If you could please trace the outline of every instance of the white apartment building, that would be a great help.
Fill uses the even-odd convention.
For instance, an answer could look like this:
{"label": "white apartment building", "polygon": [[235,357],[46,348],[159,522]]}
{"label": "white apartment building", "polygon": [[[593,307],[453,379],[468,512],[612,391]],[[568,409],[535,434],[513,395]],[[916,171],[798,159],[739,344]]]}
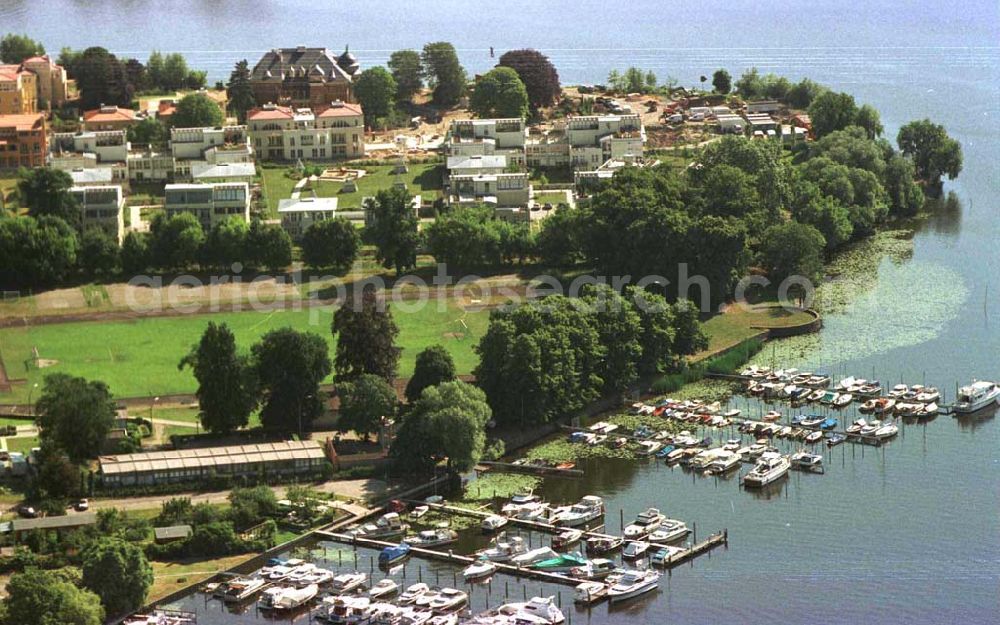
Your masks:
{"label": "white apartment building", "polygon": [[250,112],[248,116],[248,131],[253,147],[261,159],[280,161],[350,159],[362,157],[364,153],[364,117],[360,105],[336,101],[317,114],[309,109],[295,109],[270,104]]}
{"label": "white apartment building", "polygon": [[589,170],[596,169],[610,159],[642,158],[645,140],[645,132],[640,115],[630,114],[628,115],[599,115],[571,117],[567,119],[565,136],[570,148],[570,165],[575,169]]}
{"label": "white apartment building", "polygon": [[501,119],[472,119],[452,121],[444,146],[445,157],[504,155],[510,163],[522,166],[526,164],[525,155],[525,147],[527,140],[527,130],[524,120],[520,118],[505,118]]}
{"label": "white apartment building", "polygon": [[103,229],[121,244],[124,234],[124,197],[121,185],[107,185],[103,186],[72,187],[70,193],[80,207],[83,227],[97,226]]}
{"label": "white apartment building", "polygon": [[508,165],[508,161],[505,155],[477,155],[448,156],[446,166],[450,176],[461,175],[494,174],[502,174],[506,172]]}
{"label": "white apartment building", "polygon": [[85,131],[74,133],[53,133],[50,148],[53,157],[93,154],[97,163],[111,163],[116,162],[123,163],[127,161],[130,146],[124,130],[112,130],[108,131]]}
{"label": "white apartment building", "polygon": [[249,186],[245,183],[189,184],[166,184],[165,189],[165,199],[164,208],[168,218],[184,212],[192,213],[199,221],[204,229],[208,230],[225,219],[237,217],[249,223],[251,198]]}
{"label": "white apartment building", "polygon": [[528,173],[503,173],[499,174],[457,175],[450,176],[449,200],[450,204],[461,206],[484,204],[495,208],[528,206],[531,195],[531,188]]}
{"label": "white apartment building", "polygon": [[171,128],[170,146],[172,155],[177,159],[203,161],[211,163],[245,163],[253,161],[253,152],[250,144],[246,126],[226,126],[221,127]]}
{"label": "white apartment building", "polygon": [[292,239],[298,242],[312,224],[332,219],[337,215],[338,198],[303,197],[303,198],[283,199],[279,200],[278,213],[281,219],[281,224]]}

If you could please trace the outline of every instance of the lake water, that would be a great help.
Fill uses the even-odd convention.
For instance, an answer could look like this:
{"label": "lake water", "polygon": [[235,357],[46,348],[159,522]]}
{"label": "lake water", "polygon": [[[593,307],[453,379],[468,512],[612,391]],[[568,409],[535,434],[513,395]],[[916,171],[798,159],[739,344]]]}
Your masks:
{"label": "lake water", "polygon": [[[342,48],[346,42],[366,66],[383,62],[392,50],[435,40],[453,41],[470,72],[490,67],[489,48],[535,47],[549,54],[566,83],[601,83],[610,69],[636,65],[690,85],[720,66],[736,75],[751,65],[796,79],[805,75],[878,107],[890,139],[906,121],[930,116],[962,142],[966,164],[959,180],[946,185],[961,198],[961,209],[935,215],[918,224],[910,253],[874,260],[871,282],[830,315],[820,336],[774,346],[779,361],[884,380],[934,383],[949,393],[973,377],[1000,379],[1000,285],[991,284],[999,269],[997,198],[1000,183],[1000,4],[978,0],[966,3],[737,1],[599,3],[595,2],[380,2],[376,3],[71,1],[22,2],[0,1],[0,31],[29,32],[50,47],[102,45],[123,56],[146,57],[151,49],[184,52],[192,66],[210,70],[212,80],[225,78],[236,59],[255,60],[265,48],[303,44]],[[569,609],[574,623],[709,623],[728,622],[893,623],[996,623],[1000,578],[1000,431],[992,414],[969,421],[942,415],[925,425],[911,425],[881,449],[840,446],[828,455],[826,475],[795,475],[762,495],[740,491],[736,480],[703,479],[653,462],[607,461],[582,463],[588,476],[578,481],[552,480],[543,489],[554,499],[573,500],[592,491],[607,498],[611,528],[615,529],[619,508],[629,518],[651,504],[698,526],[699,535],[728,527],[731,546],[674,570],[657,594],[620,610],[600,606],[587,613]],[[253,613],[235,617],[197,596],[183,602],[202,613],[200,624],[255,622]],[[440,574],[448,582],[452,568],[411,563],[407,576]],[[475,606],[496,605],[504,580],[496,580],[489,596],[481,588],[473,596]],[[523,592],[516,580],[507,580],[511,597]]]}

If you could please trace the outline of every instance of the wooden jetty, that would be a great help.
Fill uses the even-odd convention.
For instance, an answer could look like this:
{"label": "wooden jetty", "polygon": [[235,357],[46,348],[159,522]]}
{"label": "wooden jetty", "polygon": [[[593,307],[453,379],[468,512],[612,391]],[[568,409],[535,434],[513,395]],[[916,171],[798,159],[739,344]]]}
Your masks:
{"label": "wooden jetty", "polygon": [[[709,535],[705,540],[694,544],[675,554],[661,568],[672,568],[708,552],[721,545],[728,545],[728,530]],[[496,563],[498,573],[504,573],[514,576],[557,584],[576,586],[583,580],[558,573],[543,571],[502,563]],[[322,530],[318,530],[313,534],[332,541],[375,549],[397,546],[397,543],[360,537]],[[474,556],[456,554],[451,551],[446,552],[437,550],[411,546],[410,553],[415,556],[466,566],[476,561]]]}
{"label": "wooden jetty", "polygon": [[582,470],[544,466],[527,463],[520,464],[503,462],[487,461],[480,461],[476,468],[481,471],[491,471],[517,473],[522,473],[546,476],[577,477],[583,477],[584,473]]}

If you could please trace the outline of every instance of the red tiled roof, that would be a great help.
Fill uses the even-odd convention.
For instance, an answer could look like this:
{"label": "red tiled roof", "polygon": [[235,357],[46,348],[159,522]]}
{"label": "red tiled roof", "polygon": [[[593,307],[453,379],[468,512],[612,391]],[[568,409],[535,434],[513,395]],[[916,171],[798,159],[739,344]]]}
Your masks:
{"label": "red tiled roof", "polygon": [[11,65],[5,64],[0,66],[0,79],[5,80],[16,80],[18,75],[22,72],[20,65]]}
{"label": "red tiled roof", "polygon": [[100,122],[123,121],[135,121],[135,113],[132,109],[122,108],[120,107],[112,112],[105,112],[99,109],[84,112],[84,118],[85,122]]}
{"label": "red tiled roof", "polygon": [[42,127],[44,123],[44,114],[40,113],[22,114],[0,115],[0,128],[9,128],[13,127],[19,131],[26,131]]}
{"label": "red tiled roof", "polygon": [[340,103],[331,106],[320,113],[317,117],[359,116],[364,114],[362,108],[359,104],[345,103]]}
{"label": "red tiled roof", "polygon": [[248,116],[248,120],[255,121],[289,119],[293,117],[294,113],[292,109],[288,107],[275,106],[274,107],[254,109],[249,112]]}

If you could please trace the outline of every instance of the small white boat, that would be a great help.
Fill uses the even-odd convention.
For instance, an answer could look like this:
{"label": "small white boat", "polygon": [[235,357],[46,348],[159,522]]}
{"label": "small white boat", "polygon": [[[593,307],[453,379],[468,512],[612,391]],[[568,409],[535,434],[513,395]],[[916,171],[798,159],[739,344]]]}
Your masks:
{"label": "small white boat", "polygon": [[603,499],[597,496],[589,495],[582,497],[579,503],[572,505],[568,510],[564,510],[555,515],[552,519],[552,524],[570,527],[577,527],[584,524],[601,517],[604,513],[604,506]]}
{"label": "small white boat", "polygon": [[370,599],[366,597],[358,597],[346,595],[326,596],[317,615],[331,623],[339,624],[354,623],[362,624],[370,622],[372,611],[372,604]]}
{"label": "small white boat", "polygon": [[657,545],[665,543],[673,543],[686,537],[691,531],[682,520],[671,519],[666,519],[659,529],[649,534],[646,540]]}
{"label": "small white boat", "polygon": [[729,439],[723,447],[724,450],[736,452],[741,446],[741,441],[738,439]]}
{"label": "small white boat", "polygon": [[856,420],[849,426],[845,428],[845,432],[849,434],[859,434],[863,428],[867,427],[868,425],[867,421],[863,418],[861,418]]}
{"label": "small white boat", "polygon": [[349,593],[366,583],[368,579],[368,574],[361,572],[356,572],[352,573],[344,573],[333,578],[332,585],[332,589],[335,593],[342,594]]}
{"label": "small white boat", "polygon": [[811,453],[807,451],[799,451],[792,455],[790,459],[792,466],[802,469],[811,470],[818,470],[822,465],[822,455]]}
{"label": "small white boat", "polygon": [[267,579],[259,578],[239,578],[226,582],[220,589],[224,588],[223,595],[223,600],[228,603],[239,603],[248,600],[267,585]]}
{"label": "small white boat", "polygon": [[578,604],[589,605],[600,601],[608,597],[608,586],[604,583],[593,581],[587,581],[577,585],[574,590],[574,602]]}
{"label": "small white boat", "polygon": [[481,529],[485,532],[495,532],[507,525],[509,521],[507,517],[500,515],[490,515],[483,519],[481,523]]}
{"label": "small white boat", "polygon": [[850,393],[841,393],[834,398],[832,402],[832,406],[840,408],[845,407],[850,404],[853,400],[853,395]]}
{"label": "small white boat", "polygon": [[258,602],[262,609],[281,611],[293,610],[312,600],[318,594],[318,586],[313,584],[302,587],[273,587],[265,590]]}
{"label": "small white boat", "polygon": [[814,431],[807,435],[806,439],[805,439],[807,443],[814,444],[820,442],[824,436],[824,432],[820,431]]}
{"label": "small white boat", "polygon": [[887,439],[895,436],[898,432],[898,427],[894,422],[890,421],[884,423],[874,431],[873,436],[878,439]]}
{"label": "small white boat", "polygon": [[633,598],[656,589],[660,575],[657,571],[649,570],[640,571],[636,570],[632,570],[627,572],[609,589],[608,594],[609,599],[612,603]]}
{"label": "small white boat", "polygon": [[414,603],[418,598],[422,596],[430,590],[430,587],[425,583],[417,583],[408,587],[400,596],[398,600],[400,604],[406,605]]}
{"label": "small white boat", "polygon": [[888,396],[897,399],[901,398],[910,391],[909,385],[903,384],[897,384],[888,392]]}
{"label": "small white boat", "polygon": [[940,398],[940,394],[937,388],[933,387],[925,387],[921,392],[917,394],[916,399],[918,402],[925,403],[930,403],[937,402]]}
{"label": "small white boat", "polygon": [[535,596],[527,602],[520,602],[504,604],[498,610],[499,614],[515,618],[504,622],[516,622],[521,618],[535,625],[558,625],[564,622],[565,618],[562,612],[556,604],[554,596],[540,597]]}
{"label": "small white boat", "polygon": [[644,556],[651,546],[649,542],[641,541],[629,541],[623,549],[622,556],[625,559],[632,559],[632,560],[640,558]]}
{"label": "small white boat", "polygon": [[664,445],[657,441],[649,440],[639,442],[637,453],[638,456],[651,456],[661,449]]}
{"label": "small white boat", "polygon": [[522,537],[516,536],[506,540],[496,540],[492,547],[477,552],[477,555],[492,561],[501,563],[509,561],[516,556],[522,554],[526,551],[526,547]]}
{"label": "small white boat", "polygon": [[481,580],[491,576],[497,571],[497,565],[493,562],[487,559],[481,559],[471,564],[463,570],[463,576],[467,581],[476,580]]}
{"label": "small white boat", "polygon": [[439,546],[452,543],[458,541],[458,536],[456,531],[446,528],[437,528],[439,529],[425,530],[420,532],[415,536],[409,537],[406,541],[409,545],[419,547],[427,548]]}
{"label": "small white boat", "polygon": [[583,536],[583,531],[576,529],[568,529],[561,532],[552,538],[551,545],[553,549],[560,550],[565,549],[579,542]]}
{"label": "small white boat", "polygon": [[538,562],[551,559],[558,558],[560,555],[549,547],[539,547],[515,556],[511,559],[511,564],[518,566],[529,566]]}
{"label": "small white boat", "polygon": [[381,598],[390,596],[398,592],[399,586],[397,582],[389,578],[386,578],[381,580],[371,587],[368,593],[371,598]]}
{"label": "small white boat", "polygon": [[963,387],[959,390],[957,400],[953,406],[954,411],[960,413],[971,413],[995,404],[1000,396],[1000,388],[996,383],[984,381],[974,381],[971,385]]}
{"label": "small white boat", "polygon": [[658,529],[661,523],[666,517],[657,508],[648,508],[647,510],[639,514],[634,522],[624,528],[623,533],[624,538],[629,539],[636,539],[641,538]]}
{"label": "small white boat", "polygon": [[410,513],[410,517],[416,519],[420,518],[429,512],[429,506],[425,505],[419,505],[414,507]]}
{"label": "small white boat", "polygon": [[468,595],[466,592],[452,588],[445,588],[440,591],[437,597],[432,600],[429,605],[430,609],[436,613],[451,612],[465,605],[468,600]]}
{"label": "small white boat", "polygon": [[760,458],[754,468],[744,476],[743,480],[744,486],[753,487],[762,487],[775,481],[786,475],[790,467],[790,463],[787,457],[783,456],[776,452],[765,452]]}

